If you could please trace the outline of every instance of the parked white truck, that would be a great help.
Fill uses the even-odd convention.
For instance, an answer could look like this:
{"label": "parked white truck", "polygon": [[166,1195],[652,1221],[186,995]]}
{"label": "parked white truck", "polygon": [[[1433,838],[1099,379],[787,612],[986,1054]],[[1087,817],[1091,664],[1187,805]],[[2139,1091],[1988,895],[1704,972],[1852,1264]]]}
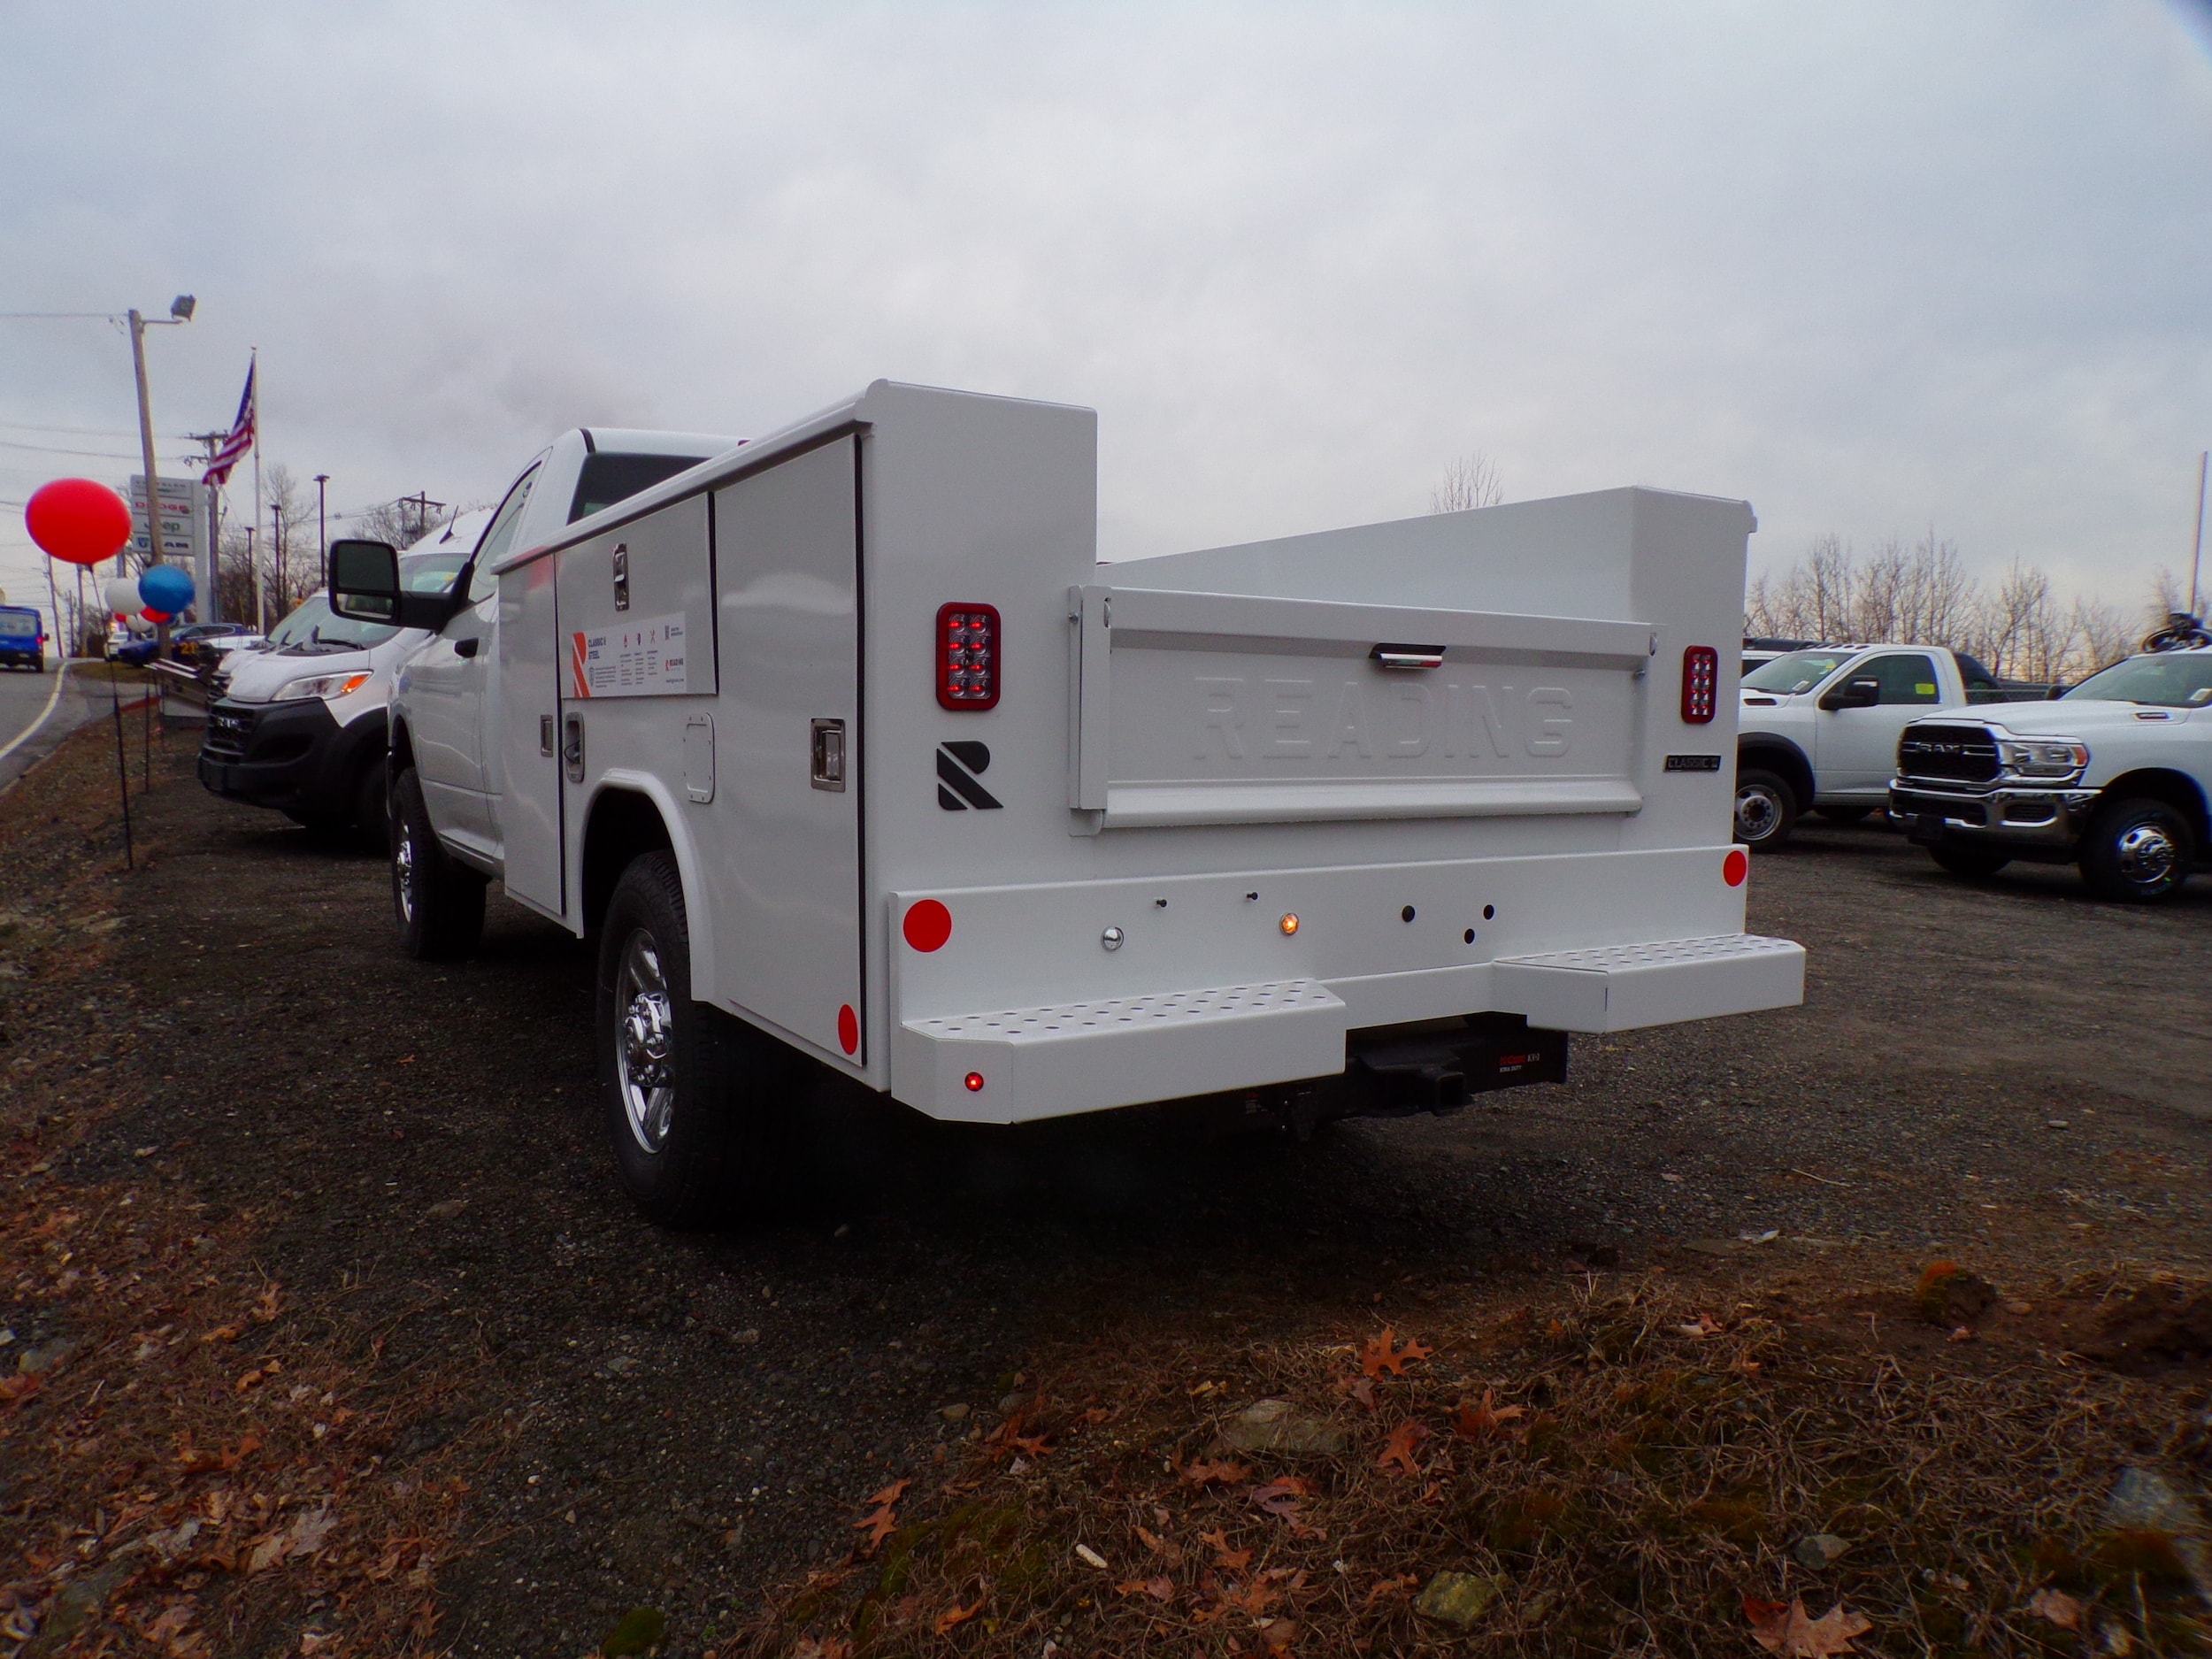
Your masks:
{"label": "parked white truck", "polygon": [[1890,815],[1948,872],[1973,878],[1992,875],[2011,862],[2076,863],[2093,892],[2122,902],[2155,902],[2171,898],[2212,853],[2212,648],[2140,654],[2101,671],[2055,700],[1972,710],[1972,718],[1915,720],[1901,733],[1889,799]]}
{"label": "parked white truck", "polygon": [[1740,683],[1734,811],[1735,840],[1755,849],[1773,849],[1787,842],[1799,818],[1810,810],[1840,822],[1855,822],[1885,806],[1899,734],[1909,722],[1936,710],[2042,695],[2042,690],[2005,687],[1973,657],[1939,647],[1860,644],[1794,649],[1745,672]]}
{"label": "parked white truck", "polygon": [[471,949],[491,877],[518,902],[598,943],[597,1037],[608,1134],[631,1193],[657,1220],[687,1225],[772,1200],[780,1183],[795,1067],[821,1066],[939,1118],[1003,1123],[1216,1094],[1298,1125],[1357,1112],[1445,1109],[1483,1089],[1563,1077],[1568,1031],[1601,1032],[1794,1004],[1801,998],[1801,949],[1743,933],[1747,856],[1727,839],[1736,639],[1750,510],[1743,503],[1635,488],[1102,565],[1095,554],[1095,416],[1089,410],[878,382],[859,396],[572,523],[537,504],[565,491],[579,450],[563,438],[519,478],[450,601],[405,593],[388,548],[335,543],[333,588],[342,613],[439,633],[401,673],[393,706],[396,910],[407,947],[428,957]]}

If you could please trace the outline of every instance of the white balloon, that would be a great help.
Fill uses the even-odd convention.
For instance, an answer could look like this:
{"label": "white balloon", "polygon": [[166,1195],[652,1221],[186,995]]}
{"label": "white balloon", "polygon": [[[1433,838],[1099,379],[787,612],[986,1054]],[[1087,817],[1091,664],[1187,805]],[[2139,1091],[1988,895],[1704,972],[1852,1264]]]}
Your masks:
{"label": "white balloon", "polygon": [[134,616],[145,607],[135,578],[120,577],[110,579],[104,586],[103,595],[110,612],[117,615]]}

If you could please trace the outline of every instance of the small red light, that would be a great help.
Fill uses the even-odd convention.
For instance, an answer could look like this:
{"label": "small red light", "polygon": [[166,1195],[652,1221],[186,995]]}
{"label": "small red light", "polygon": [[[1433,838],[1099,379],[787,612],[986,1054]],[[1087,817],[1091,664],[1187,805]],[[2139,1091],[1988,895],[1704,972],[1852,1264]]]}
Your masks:
{"label": "small red light", "polygon": [[1718,657],[1714,647],[1690,646],[1684,650],[1679,715],[1685,723],[1694,725],[1709,724],[1716,718],[1717,703]]}
{"label": "small red light", "polygon": [[988,604],[953,604],[943,605],[938,613],[935,653],[936,695],[941,706],[952,710],[987,710],[996,705],[1000,694],[1001,620],[997,610]]}
{"label": "small red light", "polygon": [[1723,872],[1724,882],[1731,887],[1741,887],[1747,878],[1749,860],[1747,854],[1740,847],[1731,849],[1724,856]]}
{"label": "small red light", "polygon": [[964,1082],[965,1088],[970,1092],[980,1092],[985,1085],[985,1079],[979,1072],[971,1071],[964,1076]]}

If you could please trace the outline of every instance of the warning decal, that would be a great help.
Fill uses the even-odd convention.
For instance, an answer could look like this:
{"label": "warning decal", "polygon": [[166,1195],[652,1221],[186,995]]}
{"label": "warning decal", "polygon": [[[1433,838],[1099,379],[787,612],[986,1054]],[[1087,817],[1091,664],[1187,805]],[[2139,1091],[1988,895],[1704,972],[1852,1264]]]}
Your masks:
{"label": "warning decal", "polygon": [[570,661],[572,696],[585,698],[681,694],[687,690],[685,619],[681,612],[627,623],[619,626],[572,634]]}

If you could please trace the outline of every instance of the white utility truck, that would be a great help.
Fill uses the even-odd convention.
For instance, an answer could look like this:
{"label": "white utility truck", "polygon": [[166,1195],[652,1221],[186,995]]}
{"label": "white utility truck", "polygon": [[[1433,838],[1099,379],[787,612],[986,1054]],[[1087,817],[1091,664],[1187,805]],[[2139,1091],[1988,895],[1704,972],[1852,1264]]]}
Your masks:
{"label": "white utility truck", "polygon": [[2012,862],[2076,863],[2091,890],[2110,900],[2158,902],[2177,895],[2192,871],[2212,863],[2212,647],[2134,655],[2093,675],[2055,700],[1976,710],[1906,726],[1899,742],[1889,801],[1891,816],[1947,871],[1966,877],[1988,877]]}
{"label": "white utility truck", "polygon": [[1729,841],[1739,618],[1750,509],[1743,503],[1634,488],[1102,565],[1095,558],[1095,414],[1085,409],[879,382],[859,396],[576,520],[535,510],[581,453],[565,439],[519,480],[450,599],[405,593],[382,545],[334,543],[332,591],[342,615],[439,631],[400,675],[392,709],[395,902],[406,945],[423,956],[467,951],[481,924],[484,883],[598,944],[597,1035],[609,1135],[632,1194],[658,1220],[689,1225],[774,1198],[795,1083],[810,1063],[936,1118],[1002,1124],[1210,1094],[1302,1128],[1328,1117],[1450,1108],[1475,1091],[1563,1077],[1567,1031],[1604,1032],[1797,1003],[1802,949],[1743,933],[1747,856]]}

